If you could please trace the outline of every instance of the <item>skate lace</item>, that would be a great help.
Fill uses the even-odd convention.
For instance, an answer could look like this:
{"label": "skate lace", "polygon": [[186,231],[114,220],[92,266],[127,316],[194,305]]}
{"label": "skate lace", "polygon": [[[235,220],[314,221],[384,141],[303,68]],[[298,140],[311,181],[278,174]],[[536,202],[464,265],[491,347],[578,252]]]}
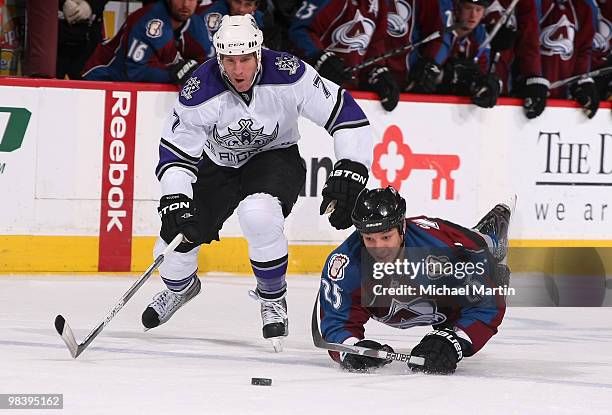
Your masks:
{"label": "skate lace", "polygon": [[152,306],[157,313],[161,316],[165,315],[173,310],[176,306],[180,304],[181,300],[181,296],[179,294],[175,293],[170,290],[164,290],[155,296],[153,301]]}
{"label": "skate lace", "polygon": [[281,303],[281,299],[274,301],[266,300],[262,298],[253,290],[249,290],[249,296],[262,304],[261,313],[264,324],[275,322],[284,322],[287,318],[287,313],[285,309]]}

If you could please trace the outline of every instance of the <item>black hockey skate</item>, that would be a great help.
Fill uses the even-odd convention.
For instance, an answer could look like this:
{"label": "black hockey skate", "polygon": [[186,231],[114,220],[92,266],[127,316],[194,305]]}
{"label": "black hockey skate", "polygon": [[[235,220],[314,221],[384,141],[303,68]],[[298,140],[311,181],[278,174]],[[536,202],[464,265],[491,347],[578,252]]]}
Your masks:
{"label": "black hockey skate", "polygon": [[167,289],[155,295],[152,301],[142,314],[142,322],[145,328],[145,331],[158,326],[168,321],[173,314],[181,307],[197,295],[201,289],[201,282],[196,275],[194,282],[181,292],[177,292]]}
{"label": "black hockey skate", "polygon": [[496,205],[493,209],[482,218],[474,228],[476,230],[480,233],[492,239],[491,253],[497,262],[501,262],[504,260],[507,254],[508,246],[508,230],[513,207],[501,203]]}
{"label": "black hockey skate", "polygon": [[262,329],[263,338],[271,340],[275,352],[281,352],[283,348],[282,338],[288,336],[288,326],[287,305],[284,293],[280,298],[272,299],[262,298],[257,290],[249,290],[249,296],[257,301],[261,303],[261,314],[263,326]]}

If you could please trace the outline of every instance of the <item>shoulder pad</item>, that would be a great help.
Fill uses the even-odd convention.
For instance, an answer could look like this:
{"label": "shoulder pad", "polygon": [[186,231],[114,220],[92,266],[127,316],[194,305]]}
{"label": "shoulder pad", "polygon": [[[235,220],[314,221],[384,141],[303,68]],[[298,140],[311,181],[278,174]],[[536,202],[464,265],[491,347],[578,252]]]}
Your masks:
{"label": "shoulder pad", "polygon": [[210,59],[195,70],[190,78],[186,81],[181,90],[179,96],[179,101],[182,105],[190,107],[199,105],[205,102],[227,90],[227,88],[221,77],[220,71],[216,59]]}
{"label": "shoulder pad", "polygon": [[301,79],[305,72],[306,67],[304,62],[298,58],[286,52],[278,52],[270,50],[262,50],[262,76],[258,85],[271,84],[291,84],[296,82]]}

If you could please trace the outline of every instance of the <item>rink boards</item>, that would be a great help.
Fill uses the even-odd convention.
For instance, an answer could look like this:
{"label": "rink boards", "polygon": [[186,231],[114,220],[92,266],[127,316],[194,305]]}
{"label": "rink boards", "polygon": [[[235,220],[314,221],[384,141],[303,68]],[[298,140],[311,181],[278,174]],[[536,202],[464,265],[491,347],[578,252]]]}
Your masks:
{"label": "rink boards", "polygon": [[[4,79],[0,81],[0,192],[2,196],[0,223],[0,272],[75,271],[139,271],[151,262],[151,249],[160,224],[156,209],[160,189],[154,174],[160,129],[177,96],[172,86],[157,85]],[[405,95],[394,112],[386,113],[369,93],[354,93],[372,123],[375,145],[370,187],[393,184],[408,200],[408,214],[442,217],[470,227],[496,203],[515,193],[520,197],[511,230],[512,247],[534,247],[529,253],[539,263],[547,247],[596,247],[609,269],[612,224],[612,119],[608,102],[591,121],[571,102],[553,101],[539,119],[527,121],[517,100],[505,99],[495,109],[480,109],[459,98]],[[319,272],[327,253],[351,231],[337,232],[318,213],[322,186],[334,160],[333,141],[321,127],[300,118],[300,151],[308,169],[305,188],[285,226],[290,243],[290,272]],[[248,258],[236,217],[232,216],[221,231],[222,241],[204,248],[199,262],[203,271],[249,272]]]}

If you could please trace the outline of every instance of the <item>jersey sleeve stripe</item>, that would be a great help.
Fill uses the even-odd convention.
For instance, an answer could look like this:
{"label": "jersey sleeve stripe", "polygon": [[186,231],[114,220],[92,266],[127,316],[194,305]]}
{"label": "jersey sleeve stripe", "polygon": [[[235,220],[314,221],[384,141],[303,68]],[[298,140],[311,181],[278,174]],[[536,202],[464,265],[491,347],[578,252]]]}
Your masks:
{"label": "jersey sleeve stripe", "polygon": [[171,167],[178,167],[182,168],[191,172],[197,176],[198,172],[198,168],[195,166],[181,162],[177,162],[175,161],[158,166],[156,170],[156,175],[159,181],[165,172]]}
{"label": "jersey sleeve stripe", "polygon": [[344,90],[341,88],[338,89],[338,94],[335,105],[325,125],[325,129],[329,132],[330,127],[334,125],[342,109],[344,101]]}
{"label": "jersey sleeve stripe", "polygon": [[332,135],[336,133],[338,131],[344,129],[350,129],[359,128],[365,126],[370,125],[369,121],[367,119],[365,120],[353,121],[349,121],[342,123],[338,124],[334,127],[328,132]]}
{"label": "jersey sleeve stripe", "polygon": [[160,151],[162,147],[167,150],[173,154],[178,158],[184,161],[195,165],[199,162],[201,157],[194,157],[189,155],[168,141],[161,137],[160,144]]}

